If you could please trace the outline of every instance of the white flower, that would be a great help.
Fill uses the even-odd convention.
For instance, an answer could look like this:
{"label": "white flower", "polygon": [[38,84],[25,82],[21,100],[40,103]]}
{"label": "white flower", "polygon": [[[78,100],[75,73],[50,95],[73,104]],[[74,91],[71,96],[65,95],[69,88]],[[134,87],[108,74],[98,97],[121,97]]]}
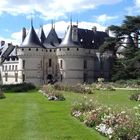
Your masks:
{"label": "white flower", "polygon": [[136,106],[133,108],[136,110],[139,108]]}
{"label": "white flower", "polygon": [[89,102],[93,102],[92,98],[91,100],[90,98]]}
{"label": "white flower", "polygon": [[123,111],[122,110],[121,114],[125,114],[127,112]]}
{"label": "white flower", "polygon": [[110,127],[109,127],[106,133],[108,135],[112,134],[113,133],[113,129]]}

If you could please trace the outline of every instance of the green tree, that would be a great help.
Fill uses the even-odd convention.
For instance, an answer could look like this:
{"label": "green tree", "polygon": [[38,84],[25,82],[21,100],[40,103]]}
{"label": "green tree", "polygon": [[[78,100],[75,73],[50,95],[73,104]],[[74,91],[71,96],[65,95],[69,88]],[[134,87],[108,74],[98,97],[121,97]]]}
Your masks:
{"label": "green tree", "polygon": [[[136,36],[132,37],[132,34],[135,34],[140,35],[139,30],[140,32],[140,16],[126,16],[122,24],[123,25],[118,26],[112,25],[108,27],[110,31],[112,31],[115,35],[115,37],[110,37],[106,38],[104,43],[100,48],[100,52],[102,53],[108,50],[110,50],[113,52],[114,56],[114,63],[112,71],[112,80],[114,81],[122,79],[124,80],[129,79],[135,79],[140,78],[140,48],[135,47],[137,46],[135,40],[139,38],[134,37]],[[117,57],[118,49],[121,46],[125,47],[123,48],[125,49],[121,52],[120,53],[122,57],[118,59]],[[127,35],[129,40],[125,46],[123,46],[122,39]]]}

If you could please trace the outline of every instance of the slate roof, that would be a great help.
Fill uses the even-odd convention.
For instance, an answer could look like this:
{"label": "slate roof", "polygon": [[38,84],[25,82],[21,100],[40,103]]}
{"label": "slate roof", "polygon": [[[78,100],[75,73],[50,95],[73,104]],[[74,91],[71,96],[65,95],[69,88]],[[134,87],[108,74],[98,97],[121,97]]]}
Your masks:
{"label": "slate roof", "polygon": [[92,30],[82,29],[79,28],[78,31],[78,38],[79,42],[83,48],[87,48],[98,49],[100,45],[104,42],[105,37],[108,37],[108,34],[105,32],[98,31],[94,32]]}
{"label": "slate roof", "polygon": [[52,28],[49,33],[46,39],[45,39],[43,44],[45,48],[53,48],[59,45],[60,43],[60,39],[58,37],[56,32],[54,28],[52,26]]}
{"label": "slate roof", "polygon": [[1,55],[0,54],[1,59],[1,63],[3,63],[9,56],[13,51],[15,48],[15,46],[11,44],[7,44],[9,45],[4,45],[2,49],[1,47],[1,51],[0,53]]}
{"label": "slate roof", "polygon": [[42,44],[43,44],[46,38],[43,28],[44,27],[41,27],[38,34],[40,40]]}
{"label": "slate roof", "polygon": [[20,47],[34,48],[38,48],[43,46],[42,45],[32,25],[28,33]]}

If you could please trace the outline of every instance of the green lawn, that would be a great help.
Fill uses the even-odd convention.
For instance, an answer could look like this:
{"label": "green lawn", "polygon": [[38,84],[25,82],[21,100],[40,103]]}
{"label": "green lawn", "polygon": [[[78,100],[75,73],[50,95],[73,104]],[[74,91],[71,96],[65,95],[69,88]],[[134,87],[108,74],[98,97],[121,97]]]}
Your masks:
{"label": "green lawn", "polygon": [[[106,140],[108,139],[102,136],[93,129],[87,127],[76,119],[70,115],[71,106],[73,102],[84,97],[86,95],[64,92],[63,92],[66,98],[66,101],[48,101],[44,96],[39,93],[35,92],[28,93],[6,93],[6,99],[0,100],[0,140]],[[115,106],[117,105],[118,109],[123,108],[132,108],[140,103],[133,101],[129,101],[129,95],[135,91],[117,90],[118,91],[95,91],[95,94],[91,95],[87,95],[88,98],[92,98],[102,104],[106,105]]]}
{"label": "green lawn", "polygon": [[6,95],[6,99],[4,99],[0,100],[0,140],[108,140],[97,133],[97,132],[92,129],[86,127],[86,126],[70,115],[71,104],[72,102],[77,96],[76,94],[70,95],[72,94],[67,94],[66,97],[67,97],[66,101],[59,101],[55,102],[51,101],[47,101],[47,98],[44,97],[40,94],[36,92],[32,93],[7,93]]}

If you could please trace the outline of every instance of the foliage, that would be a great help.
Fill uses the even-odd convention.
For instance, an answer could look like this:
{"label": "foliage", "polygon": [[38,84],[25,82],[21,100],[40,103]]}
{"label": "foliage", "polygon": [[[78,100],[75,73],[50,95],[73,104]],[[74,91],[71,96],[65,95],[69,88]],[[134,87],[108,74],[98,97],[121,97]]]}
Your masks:
{"label": "foliage", "polygon": [[61,101],[65,100],[65,98],[63,94],[58,91],[55,90],[53,85],[47,84],[49,85],[44,85],[42,89],[44,91],[41,93],[44,93],[42,94],[48,98],[48,100],[56,100]]}
{"label": "foliage", "polygon": [[[108,50],[110,50],[112,51],[114,55],[113,62],[114,62],[112,72],[112,81],[120,80],[123,79],[123,80],[130,79],[136,79],[140,78],[140,49],[136,47],[139,44],[135,44],[135,40],[138,39],[134,36],[133,38],[132,34],[139,34],[140,36],[140,30],[139,32],[140,26],[140,16],[126,16],[123,22],[120,26],[110,25],[112,26],[108,27],[110,31],[112,31],[115,35],[115,37],[110,37],[106,39],[104,43],[100,48],[100,52],[103,53]],[[129,41],[129,43],[124,46],[122,42],[122,38],[123,40],[127,34]],[[117,58],[118,49],[120,48],[122,47],[124,48],[123,51],[122,51],[118,53],[122,56],[121,58]]]}
{"label": "foliage", "polygon": [[5,92],[26,92],[30,90],[32,90],[36,88],[33,84],[29,83],[23,83],[19,84],[15,84],[5,85],[0,85],[1,89]]}
{"label": "foliage", "polygon": [[[128,113],[127,114],[127,109],[125,112],[124,110],[120,112],[114,110],[114,108],[107,107],[99,105],[94,104],[90,101],[87,101],[87,99],[84,99],[86,100],[81,102],[81,101],[73,106],[71,114],[78,119],[83,122],[89,127],[93,127],[102,134],[108,137],[109,139],[116,140],[120,139],[121,140],[133,140],[131,139],[139,140],[140,138],[140,129],[139,131],[140,123],[140,105],[134,108],[134,111],[133,109],[134,114],[132,115]],[[92,103],[92,107],[91,105]]]}
{"label": "foliage", "polygon": [[0,99],[2,99],[6,98],[3,91],[0,89]]}
{"label": "foliage", "polygon": [[54,87],[56,90],[60,90],[69,91],[77,93],[88,94],[93,94],[94,92],[94,91],[91,87],[91,86],[83,84],[69,85],[67,85],[55,84]]}
{"label": "foliage", "polygon": [[130,96],[130,100],[140,101],[140,92],[136,92],[134,93]]}

